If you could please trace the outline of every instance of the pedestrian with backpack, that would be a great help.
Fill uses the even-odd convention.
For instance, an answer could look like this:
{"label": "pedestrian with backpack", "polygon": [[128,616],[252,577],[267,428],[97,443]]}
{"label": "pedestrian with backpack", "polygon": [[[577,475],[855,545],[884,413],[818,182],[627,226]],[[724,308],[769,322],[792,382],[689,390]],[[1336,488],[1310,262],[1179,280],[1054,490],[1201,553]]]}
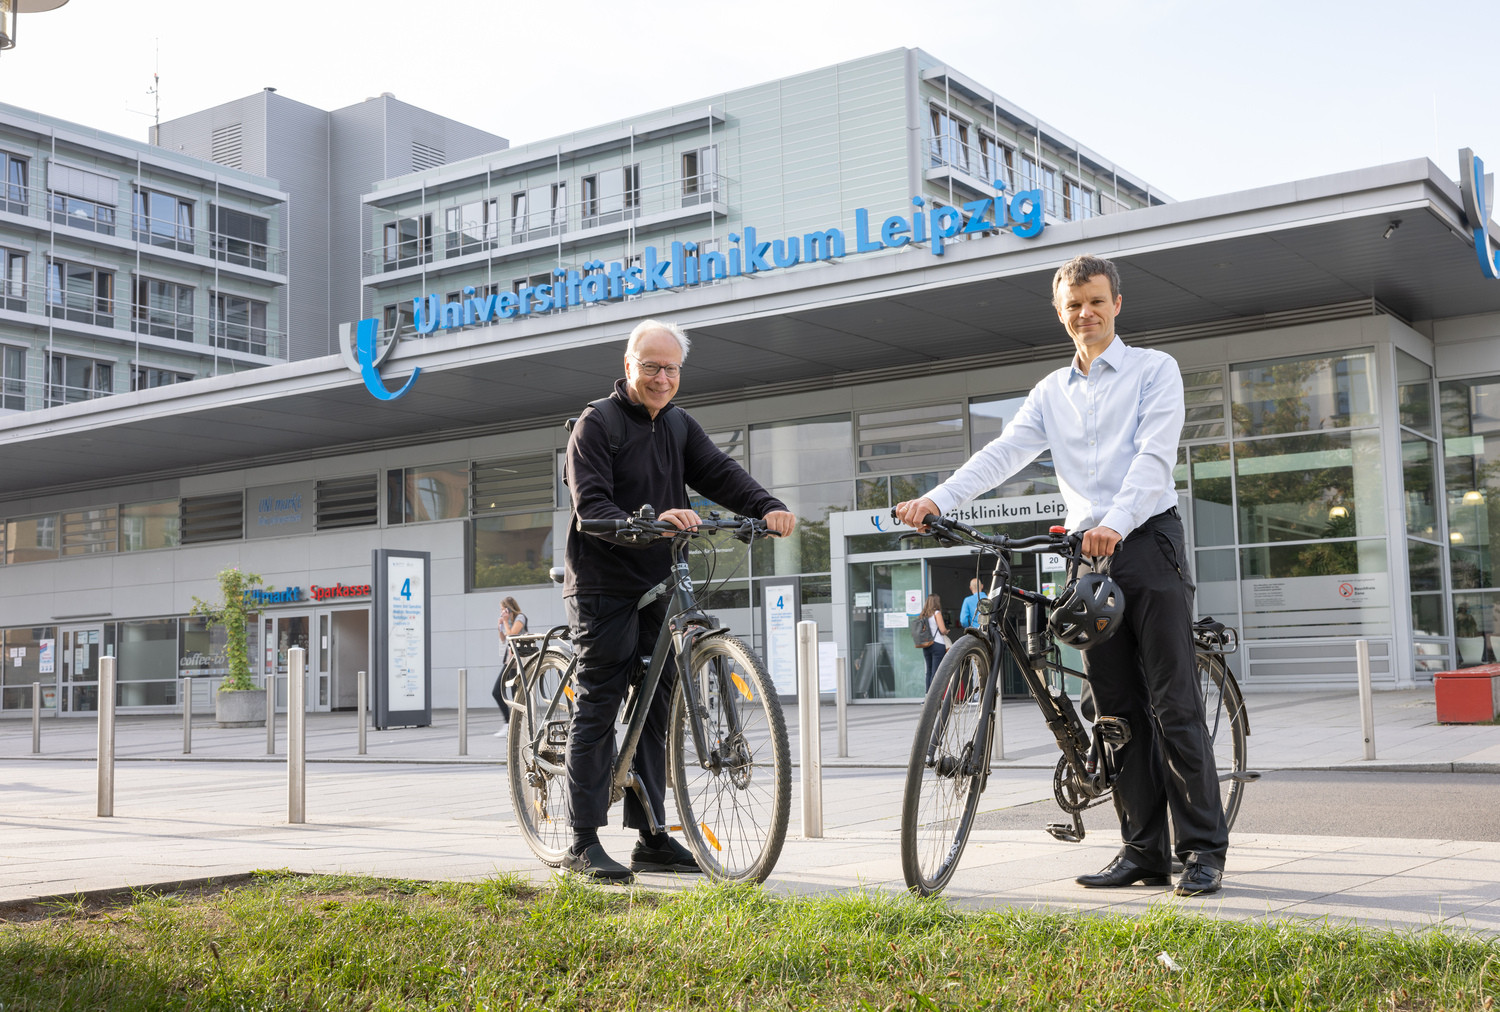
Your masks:
{"label": "pedestrian with backpack", "polygon": [[942,658],[951,644],[946,624],[942,614],[940,596],[936,594],[929,594],[921,614],[912,621],[912,633],[914,644],[922,649],[925,663],[925,688],[930,688],[933,677]]}

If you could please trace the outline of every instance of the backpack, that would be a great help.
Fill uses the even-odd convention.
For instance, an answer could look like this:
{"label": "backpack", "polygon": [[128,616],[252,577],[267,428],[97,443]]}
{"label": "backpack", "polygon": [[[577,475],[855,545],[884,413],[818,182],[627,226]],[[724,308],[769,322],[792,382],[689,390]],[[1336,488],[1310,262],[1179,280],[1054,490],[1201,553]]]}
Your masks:
{"label": "backpack", "polygon": [[914,645],[919,648],[923,648],[935,642],[928,617],[918,616],[911,620],[910,629],[909,629]]}
{"label": "backpack", "polygon": [[[626,419],[620,406],[609,396],[592,401],[587,405],[602,416],[608,436],[610,458],[617,456],[625,440]],[[688,432],[686,416],[682,409],[674,407],[673,411],[666,413],[666,424],[674,439],[680,456],[685,454]],[[578,420],[578,416],[566,420],[564,427],[570,434]],[[562,483],[569,485],[565,455]]]}

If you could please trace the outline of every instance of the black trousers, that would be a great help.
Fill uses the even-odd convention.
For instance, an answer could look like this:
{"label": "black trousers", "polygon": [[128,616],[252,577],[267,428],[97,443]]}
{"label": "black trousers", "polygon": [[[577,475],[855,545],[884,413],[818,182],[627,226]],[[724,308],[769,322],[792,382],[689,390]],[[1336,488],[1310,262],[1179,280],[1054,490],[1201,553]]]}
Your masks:
{"label": "black trousers", "polygon": [[1146,869],[1167,873],[1173,849],[1179,859],[1223,869],[1227,847],[1227,833],[1214,758],[1205,723],[1203,702],[1198,689],[1191,626],[1194,585],[1185,551],[1183,526],[1174,509],[1150,518],[1120,543],[1108,569],[1125,596],[1125,622],[1112,638],[1082,654],[1097,713],[1126,718],[1132,733],[1131,741],[1115,753],[1122,766],[1113,793],[1124,845],[1122,854]]}
{"label": "black trousers", "polygon": [[[596,828],[608,825],[610,781],[617,753],[615,727],[630,681],[639,668],[639,658],[650,654],[667,613],[668,598],[662,596],[643,610],[637,610],[638,598],[619,598],[596,595],[580,595],[564,599],[578,660],[575,706],[566,760],[570,825],[576,828]],[[657,826],[664,826],[665,745],[671,689],[675,683],[675,662],[669,659],[659,688],[649,710],[632,766],[649,796]],[[650,826],[635,791],[627,789],[624,796],[624,826],[644,831]]]}

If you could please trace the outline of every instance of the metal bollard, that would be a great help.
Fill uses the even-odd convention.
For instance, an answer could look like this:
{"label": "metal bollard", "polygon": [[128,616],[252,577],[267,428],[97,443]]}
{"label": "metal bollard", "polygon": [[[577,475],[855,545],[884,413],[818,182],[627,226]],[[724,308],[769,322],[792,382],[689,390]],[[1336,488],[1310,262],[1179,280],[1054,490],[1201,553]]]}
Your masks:
{"label": "metal bollard", "polygon": [[459,668],[458,673],[458,733],[459,739],[458,756],[467,756],[467,668]]}
{"label": "metal bollard", "polygon": [[849,756],[848,746],[847,708],[849,701],[849,688],[846,678],[846,665],[844,656],[838,656],[836,660],[836,704],[838,756],[845,759]]}
{"label": "metal bollard", "polygon": [[803,832],[804,838],[816,839],[823,837],[821,782],[821,744],[817,625],[815,621],[805,620],[797,623],[797,659]]}
{"label": "metal bollard", "polygon": [[358,746],[358,755],[365,755],[367,751],[367,673],[363,671],[358,671],[357,694]]}
{"label": "metal bollard", "polygon": [[32,682],[32,754],[41,754],[40,710],[40,696],[41,682]]}
{"label": "metal bollard", "polygon": [[116,662],[114,656],[107,656],[99,659],[98,711],[97,784],[97,817],[113,817],[114,787],[115,706]]}
{"label": "metal bollard", "polygon": [[193,680],[191,676],[182,678],[183,708],[183,754],[191,754],[192,748],[192,702]]}
{"label": "metal bollard", "polygon": [[265,684],[266,698],[266,755],[272,755],[276,754],[275,742],[276,676],[273,668],[267,675]]}
{"label": "metal bollard", "polygon": [[288,771],[288,822],[292,824],[305,824],[305,666],[306,650],[300,647],[293,647],[288,652],[288,723],[287,727],[288,747],[287,751]]}
{"label": "metal bollard", "polygon": [[1364,759],[1373,761],[1376,757],[1374,735],[1373,700],[1369,646],[1367,639],[1357,639],[1355,643],[1364,750]]}

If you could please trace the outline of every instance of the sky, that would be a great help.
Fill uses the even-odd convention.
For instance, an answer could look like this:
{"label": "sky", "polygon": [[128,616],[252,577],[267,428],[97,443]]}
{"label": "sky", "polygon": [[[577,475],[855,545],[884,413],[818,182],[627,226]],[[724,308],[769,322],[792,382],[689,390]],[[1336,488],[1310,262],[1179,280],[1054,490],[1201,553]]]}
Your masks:
{"label": "sky", "polygon": [[383,93],[523,143],[903,46],[919,47],[1175,199],[1189,199],[1425,156],[1455,179],[1459,147],[1471,147],[1490,166],[1500,166],[1500,76],[1484,57],[1500,25],[1495,0],[1453,0],[1425,5],[1376,0],[1119,0],[1106,4],[951,0],[937,5],[887,0],[747,0],[717,4],[524,5],[508,0],[316,0],[258,5],[206,0],[72,0],[59,10],[21,17],[15,49],[0,55],[0,100],[128,137],[145,140],[158,98],[163,121],[272,86],[284,96],[329,110]]}

